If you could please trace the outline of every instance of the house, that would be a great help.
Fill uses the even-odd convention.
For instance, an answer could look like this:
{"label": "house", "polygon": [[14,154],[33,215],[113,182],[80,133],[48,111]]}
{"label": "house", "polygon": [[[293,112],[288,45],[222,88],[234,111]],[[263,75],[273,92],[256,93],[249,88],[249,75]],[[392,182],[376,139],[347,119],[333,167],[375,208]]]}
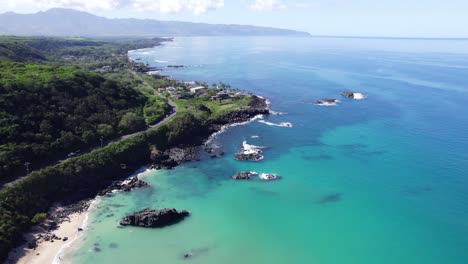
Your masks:
{"label": "house", "polygon": [[190,88],[190,92],[193,93],[195,93],[199,91],[207,89],[207,88],[202,86],[198,86],[196,87]]}
{"label": "house", "polygon": [[220,93],[222,92],[218,93],[217,94],[216,96],[212,96],[211,99],[212,100],[220,100],[227,99],[231,97],[228,93]]}

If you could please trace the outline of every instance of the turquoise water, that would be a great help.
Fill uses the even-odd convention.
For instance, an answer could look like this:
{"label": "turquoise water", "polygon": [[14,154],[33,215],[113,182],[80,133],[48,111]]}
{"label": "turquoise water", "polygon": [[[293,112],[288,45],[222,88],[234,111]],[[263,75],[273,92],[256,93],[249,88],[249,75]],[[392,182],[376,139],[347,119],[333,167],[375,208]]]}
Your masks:
{"label": "turquoise water", "polygon": [[[244,126],[232,127],[215,140],[227,154],[222,158],[213,160],[206,157],[200,162],[188,163],[170,171],[148,171],[141,174],[151,187],[102,199],[90,215],[89,226],[77,249],[67,255],[69,261],[75,263],[250,263],[315,263],[320,264],[353,263],[466,264],[468,258],[468,41],[314,38],[263,38],[181,38],[164,46],[130,53],[133,58],[141,57],[152,65],[185,64],[189,68],[168,70],[163,73],[183,80],[222,81],[267,97],[271,100],[271,109],[289,114],[265,118],[270,122],[292,122],[292,128],[270,126],[256,121]],[[171,207],[190,210],[193,214],[180,224],[162,229],[118,228],[118,221],[126,214],[146,207],[157,208]],[[271,147],[264,152],[265,160],[255,163],[234,161],[233,155],[244,139],[251,144]],[[309,103],[324,97],[338,97],[342,90],[352,90],[369,94],[364,101],[352,101],[341,98],[342,103],[336,107],[318,107]],[[284,179],[274,182],[239,182],[228,179],[237,171],[250,171],[279,173]],[[185,252],[193,252],[193,258],[186,260],[182,257]]]}

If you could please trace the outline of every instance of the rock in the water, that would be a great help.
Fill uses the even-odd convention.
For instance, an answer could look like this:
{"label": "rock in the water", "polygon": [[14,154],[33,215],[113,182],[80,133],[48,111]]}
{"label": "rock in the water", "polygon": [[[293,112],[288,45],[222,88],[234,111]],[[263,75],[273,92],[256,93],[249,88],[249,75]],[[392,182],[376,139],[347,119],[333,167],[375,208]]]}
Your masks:
{"label": "rock in the water", "polygon": [[145,187],[149,184],[145,182],[140,180],[136,177],[134,177],[121,181],[114,181],[109,187],[104,190],[100,191],[98,194],[102,196],[112,192],[114,190],[127,192],[132,190],[132,189]]}
{"label": "rock in the water", "polygon": [[150,227],[155,228],[162,227],[174,224],[181,221],[190,214],[189,212],[184,210],[179,212],[175,209],[169,209],[165,209],[159,210],[146,209],[129,215],[125,217],[120,221],[120,225],[125,226],[131,226]]}
{"label": "rock in the water", "polygon": [[323,106],[336,106],[339,101],[339,100],[331,98],[324,98],[326,99],[322,99],[314,101],[315,106],[316,105]]}
{"label": "rock in the water", "polygon": [[252,178],[252,176],[257,175],[259,174],[255,172],[241,172],[239,173],[238,173],[232,176],[232,179],[239,180],[248,180]]}
{"label": "rock in the water", "polygon": [[242,161],[259,161],[263,159],[264,158],[262,154],[264,152],[261,150],[265,148],[263,147],[251,145],[244,141],[241,146],[238,153],[233,157],[237,160]]}
{"label": "rock in the water", "polygon": [[348,98],[353,99],[354,97],[354,93],[352,92],[347,92],[345,91],[341,93],[342,96]]}
{"label": "rock in the water", "polygon": [[275,174],[265,173],[261,173],[263,174],[260,174],[259,178],[262,180],[266,181],[277,180],[281,178],[279,175]]}
{"label": "rock in the water", "polygon": [[358,100],[362,100],[366,98],[367,96],[364,94],[356,92],[349,92],[345,91],[341,93],[342,96],[350,99]]}

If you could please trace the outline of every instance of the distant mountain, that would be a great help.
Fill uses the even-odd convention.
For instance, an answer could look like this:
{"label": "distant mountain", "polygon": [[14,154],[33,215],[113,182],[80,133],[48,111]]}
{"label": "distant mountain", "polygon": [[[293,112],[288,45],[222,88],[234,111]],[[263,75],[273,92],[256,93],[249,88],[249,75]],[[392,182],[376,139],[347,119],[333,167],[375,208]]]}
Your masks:
{"label": "distant mountain", "polygon": [[0,14],[0,34],[7,35],[60,36],[110,37],[135,36],[141,37],[144,36],[271,36],[269,35],[309,36],[307,32],[273,28],[241,25],[231,25],[196,23],[172,21],[163,21],[147,19],[109,19],[88,13],[70,9],[55,8],[44,12],[40,12],[33,14],[21,14],[10,12]]}

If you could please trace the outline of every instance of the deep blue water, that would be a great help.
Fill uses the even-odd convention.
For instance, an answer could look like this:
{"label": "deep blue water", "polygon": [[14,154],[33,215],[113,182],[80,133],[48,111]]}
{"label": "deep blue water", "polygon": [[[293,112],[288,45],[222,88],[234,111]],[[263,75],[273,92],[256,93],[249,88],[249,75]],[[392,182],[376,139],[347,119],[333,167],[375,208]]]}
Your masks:
{"label": "deep blue water", "polygon": [[[87,237],[70,258],[75,263],[119,263],[157,258],[162,263],[183,263],[182,255],[186,252],[194,252],[193,263],[373,263],[436,263],[465,264],[468,260],[468,40],[441,40],[259,37],[253,38],[201,38],[178,38],[164,46],[129,53],[132,58],[142,57],[149,64],[164,68],[163,74],[187,81],[224,82],[269,98],[272,110],[289,113],[284,115],[265,117],[268,122],[292,122],[292,128],[270,126],[257,122],[231,128],[215,140],[227,154],[224,158],[186,164],[172,171],[149,171],[144,174],[153,187],[104,199],[92,213]],[[174,207],[191,210],[192,216],[181,224],[161,230],[118,229],[117,222],[124,214],[147,207]],[[271,147],[265,153],[265,160],[258,163],[246,163],[232,160],[237,148],[245,139],[251,144]],[[277,173],[284,177],[276,182],[234,182],[228,178],[236,172],[249,170]],[[368,99],[360,101],[348,100],[338,95],[344,89],[368,94]],[[339,98],[342,102],[336,107],[314,106],[311,101],[325,97]],[[92,252],[93,244],[119,244],[118,250],[105,248],[102,252]],[[188,68],[176,69],[165,68],[168,64],[185,64]]]}

